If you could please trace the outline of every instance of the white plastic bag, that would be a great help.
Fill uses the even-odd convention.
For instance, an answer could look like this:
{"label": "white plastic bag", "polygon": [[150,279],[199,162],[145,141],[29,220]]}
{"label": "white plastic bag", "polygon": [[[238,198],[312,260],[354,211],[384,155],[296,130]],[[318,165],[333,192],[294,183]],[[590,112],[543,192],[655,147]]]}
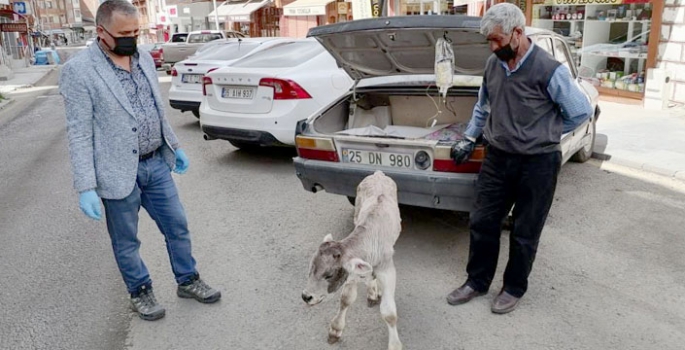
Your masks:
{"label": "white plastic bag", "polygon": [[440,94],[445,98],[449,88],[453,86],[454,62],[454,54],[451,42],[443,38],[439,38],[436,43],[435,60],[435,69],[436,85],[439,89]]}

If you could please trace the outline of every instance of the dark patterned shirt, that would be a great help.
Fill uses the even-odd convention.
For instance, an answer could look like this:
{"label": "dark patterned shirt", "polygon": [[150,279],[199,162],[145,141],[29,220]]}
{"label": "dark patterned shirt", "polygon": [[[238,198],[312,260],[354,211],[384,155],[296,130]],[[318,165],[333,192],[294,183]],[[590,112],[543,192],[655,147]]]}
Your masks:
{"label": "dark patterned shirt", "polygon": [[150,84],[147,78],[139,64],[139,57],[138,52],[131,57],[131,73],[115,64],[107,54],[103,52],[107,60],[117,76],[133,108],[138,123],[139,155],[143,155],[152,152],[158,148],[163,144],[160,118]]}

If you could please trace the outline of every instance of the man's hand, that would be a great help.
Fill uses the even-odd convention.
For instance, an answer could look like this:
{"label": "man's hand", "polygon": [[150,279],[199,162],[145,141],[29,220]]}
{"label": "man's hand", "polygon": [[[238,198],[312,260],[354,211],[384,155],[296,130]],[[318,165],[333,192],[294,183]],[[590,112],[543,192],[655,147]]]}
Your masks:
{"label": "man's hand", "polygon": [[451,157],[457,165],[461,164],[467,161],[472,153],[475,147],[475,142],[468,139],[464,139],[459,141],[452,146],[450,154]]}
{"label": "man's hand", "polygon": [[187,172],[189,165],[189,160],[182,149],[178,148],[175,152],[176,158],[176,166],[174,170],[174,172],[178,173],[179,174],[183,174]]}
{"label": "man's hand", "polygon": [[95,190],[83,191],[85,192],[80,193],[79,201],[80,209],[89,217],[95,220],[101,220],[101,214],[100,199]]}

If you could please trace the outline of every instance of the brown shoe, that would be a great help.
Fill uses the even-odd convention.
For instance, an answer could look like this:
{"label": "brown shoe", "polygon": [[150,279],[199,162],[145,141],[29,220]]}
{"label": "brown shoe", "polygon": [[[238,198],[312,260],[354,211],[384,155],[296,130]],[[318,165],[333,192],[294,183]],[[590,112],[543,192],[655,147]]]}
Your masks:
{"label": "brown shoe", "polygon": [[520,298],[515,297],[505,291],[501,291],[499,295],[495,299],[492,304],[491,311],[496,314],[505,314],[515,310],[520,300]]}
{"label": "brown shoe", "polygon": [[476,297],[486,294],[485,292],[479,292],[473,289],[468,283],[464,283],[462,286],[456,289],[447,296],[447,302],[451,305],[458,305],[463,304],[467,302]]}

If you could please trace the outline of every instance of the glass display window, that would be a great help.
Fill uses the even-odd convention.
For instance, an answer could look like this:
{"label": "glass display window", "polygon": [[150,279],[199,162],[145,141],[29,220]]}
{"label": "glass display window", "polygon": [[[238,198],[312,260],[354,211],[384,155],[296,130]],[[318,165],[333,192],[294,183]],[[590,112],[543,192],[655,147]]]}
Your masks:
{"label": "glass display window", "polygon": [[591,79],[592,83],[602,89],[620,90],[640,93],[644,92],[644,79],[649,46],[649,38],[652,20],[652,4],[645,0],[533,0],[531,26],[551,30],[564,37],[569,45],[573,59],[573,63],[585,77]]}

